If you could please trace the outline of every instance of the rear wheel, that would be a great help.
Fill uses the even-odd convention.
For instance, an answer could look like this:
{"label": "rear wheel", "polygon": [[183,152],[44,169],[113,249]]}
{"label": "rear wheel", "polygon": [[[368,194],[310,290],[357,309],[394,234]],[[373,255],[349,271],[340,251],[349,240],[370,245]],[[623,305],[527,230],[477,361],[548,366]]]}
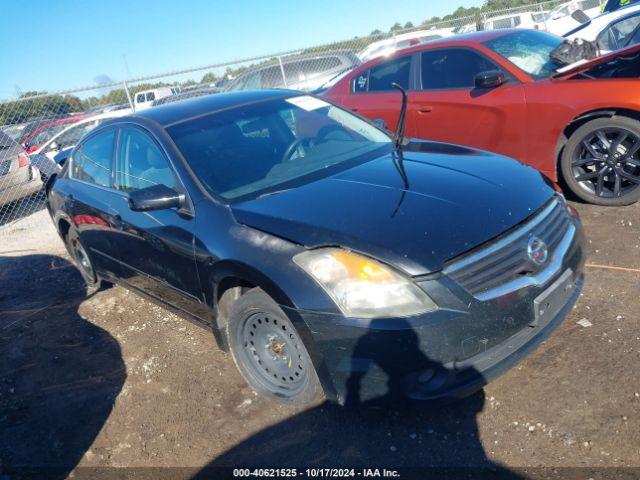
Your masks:
{"label": "rear wheel", "polygon": [[576,130],[567,143],[561,159],[561,168],[564,179],[574,194],[587,202],[599,205],[612,206],[628,205],[637,202],[640,198],[640,121],[625,117],[608,118],[592,120]]}
{"label": "rear wheel", "polygon": [[235,362],[242,375],[249,385],[258,393],[281,403],[300,405],[309,404],[322,398],[323,392],[309,355],[295,327],[282,310],[268,295],[258,288],[254,288],[243,295],[233,304],[227,325],[227,333],[230,349]]}
{"label": "rear wheel", "polygon": [[83,278],[89,287],[96,287],[100,285],[100,281],[95,271],[90,258],[86,250],[82,244],[75,230],[71,229],[66,237],[67,249],[81,274]]}

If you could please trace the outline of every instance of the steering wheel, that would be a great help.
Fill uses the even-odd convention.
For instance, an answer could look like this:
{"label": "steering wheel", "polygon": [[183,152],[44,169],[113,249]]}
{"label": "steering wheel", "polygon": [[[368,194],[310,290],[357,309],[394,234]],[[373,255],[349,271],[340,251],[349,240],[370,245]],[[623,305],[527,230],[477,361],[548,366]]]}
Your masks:
{"label": "steering wheel", "polygon": [[301,146],[307,145],[312,146],[315,141],[315,137],[302,137],[296,139],[291,142],[285,151],[282,158],[284,162],[291,161],[291,157],[296,150]]}

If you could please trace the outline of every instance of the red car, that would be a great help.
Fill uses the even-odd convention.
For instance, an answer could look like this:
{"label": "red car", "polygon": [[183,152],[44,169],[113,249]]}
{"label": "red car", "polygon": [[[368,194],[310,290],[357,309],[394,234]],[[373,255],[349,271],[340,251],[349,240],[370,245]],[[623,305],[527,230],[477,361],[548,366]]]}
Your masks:
{"label": "red car", "polygon": [[640,45],[559,70],[549,57],[551,53],[564,39],[540,31],[519,29],[481,32],[434,41],[396,52],[393,56],[375,59],[353,70],[334,83],[323,95],[329,100],[347,107],[372,120],[383,120],[388,129],[395,129],[401,105],[401,94],[391,84],[398,83],[409,92],[405,131],[408,136],[471,146],[504,154],[536,168],[553,181],[563,178],[569,188],[583,200],[600,205],[624,205],[636,202],[640,194]]}
{"label": "red car", "polygon": [[84,117],[81,115],[76,115],[69,117],[50,121],[41,125],[25,138],[22,143],[28,153],[32,153],[38,149],[55,135],[60,132],[71,124],[77,122]]}

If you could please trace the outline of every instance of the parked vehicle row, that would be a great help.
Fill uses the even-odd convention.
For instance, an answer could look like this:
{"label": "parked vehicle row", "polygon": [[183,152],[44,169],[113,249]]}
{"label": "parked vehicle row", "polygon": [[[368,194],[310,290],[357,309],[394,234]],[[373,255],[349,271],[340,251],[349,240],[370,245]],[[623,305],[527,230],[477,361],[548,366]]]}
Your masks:
{"label": "parked vehicle row", "polygon": [[100,114],[84,118],[67,127],[53,136],[47,141],[29,154],[32,164],[39,169],[43,181],[53,174],[61,171],[61,166],[67,159],[72,149],[80,140],[86,134],[105,121],[132,113],[132,108],[126,109],[116,109]]}
{"label": "parked vehicle row", "polygon": [[565,36],[568,40],[581,39],[596,43],[601,53],[601,55],[640,43],[640,5],[636,4],[625,8],[622,8],[595,18],[568,32]]}
{"label": "parked vehicle row", "polygon": [[31,164],[29,156],[22,146],[6,133],[0,132],[0,207],[7,205],[37,192],[41,189],[42,184],[38,170]]}

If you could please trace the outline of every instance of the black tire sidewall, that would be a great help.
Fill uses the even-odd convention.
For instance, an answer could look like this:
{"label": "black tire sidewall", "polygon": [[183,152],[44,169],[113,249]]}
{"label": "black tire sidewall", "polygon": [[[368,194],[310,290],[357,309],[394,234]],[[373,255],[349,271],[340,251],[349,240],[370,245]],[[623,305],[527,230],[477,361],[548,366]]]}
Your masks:
{"label": "black tire sidewall", "polygon": [[232,306],[226,326],[226,332],[229,348],[236,366],[245,380],[255,392],[277,402],[292,405],[308,405],[321,399],[324,394],[311,359],[303,344],[302,354],[309,369],[305,383],[299,392],[292,396],[285,396],[267,388],[255,378],[251,366],[246,365],[244,356],[241,351],[244,347],[239,341],[239,331],[243,326],[245,320],[253,314],[261,312],[275,316],[281,321],[285,321],[292,330],[296,331],[297,337],[301,338],[292,322],[274,300],[262,290],[258,288],[254,288],[243,294]]}
{"label": "black tire sidewall", "polygon": [[86,253],[91,263],[91,259],[86,249],[82,244],[76,231],[72,227],[69,231],[66,237],[66,244],[67,250],[75,263],[77,268],[88,287],[95,287],[101,283],[95,272],[95,268],[92,262],[92,267],[94,274],[92,278],[82,267],[76,253],[76,243],[81,245]]}
{"label": "black tire sidewall", "polygon": [[584,201],[593,204],[605,206],[624,206],[633,204],[640,200],[640,186],[633,192],[620,198],[606,198],[597,196],[584,190],[575,179],[573,174],[572,163],[574,152],[580,147],[582,140],[590,134],[600,129],[617,127],[628,129],[636,135],[640,140],[640,122],[629,117],[617,116],[609,118],[600,118],[589,121],[576,130],[569,139],[563,151],[560,163],[562,177],[572,193]]}

